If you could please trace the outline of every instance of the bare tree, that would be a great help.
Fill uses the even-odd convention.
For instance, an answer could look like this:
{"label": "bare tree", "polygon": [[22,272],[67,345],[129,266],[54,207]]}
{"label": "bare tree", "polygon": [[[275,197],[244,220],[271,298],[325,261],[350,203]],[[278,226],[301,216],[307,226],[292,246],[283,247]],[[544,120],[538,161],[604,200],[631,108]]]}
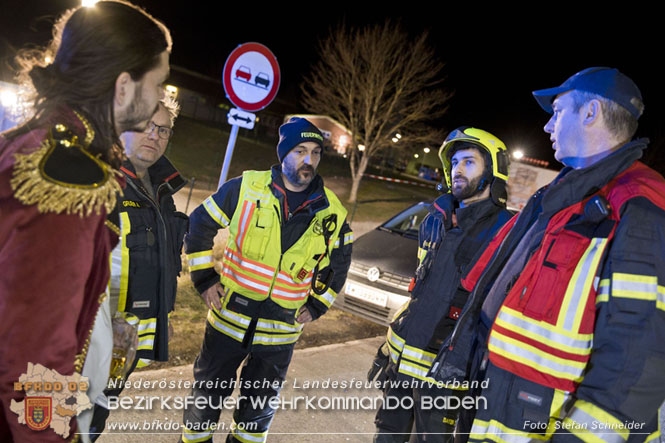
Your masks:
{"label": "bare tree", "polygon": [[441,116],[446,110],[446,103],[452,94],[438,86],[443,79],[441,72],[444,65],[436,59],[433,49],[426,44],[426,32],[412,40],[400,25],[387,21],[383,25],[354,29],[341,25],[319,44],[320,59],[302,85],[304,105],[312,112],[331,116],[345,126],[353,134],[349,153],[352,182],[349,202],[355,202],[361,180],[371,158],[390,145],[397,132],[402,135],[398,145],[407,146],[442,141],[443,133],[426,126],[426,122]]}

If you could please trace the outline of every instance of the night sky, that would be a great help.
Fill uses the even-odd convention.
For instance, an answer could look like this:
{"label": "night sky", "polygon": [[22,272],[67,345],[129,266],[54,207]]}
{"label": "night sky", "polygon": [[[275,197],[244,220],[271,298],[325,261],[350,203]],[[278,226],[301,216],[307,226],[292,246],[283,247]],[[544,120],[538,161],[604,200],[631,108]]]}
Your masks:
{"label": "night sky", "polygon": [[[432,10],[434,3],[403,2],[389,8],[388,3],[334,2],[297,3],[293,2],[220,2],[135,0],[171,29],[174,42],[171,63],[220,80],[225,59],[238,44],[254,41],[266,44],[277,57],[283,75],[278,99],[293,103],[294,112],[303,111],[299,102],[299,86],[317,58],[317,43],[330,29],[343,21],[353,26],[383,23],[387,18],[400,23],[413,35],[428,30],[431,44],[444,64],[445,86],[455,92],[447,114],[434,124],[449,130],[461,125],[478,126],[502,138],[509,148],[521,147],[527,155],[554,163],[549,137],[541,130],[548,118],[531,97],[531,90],[557,86],[575,72],[590,66],[609,66],[617,68],[632,78],[641,89],[646,107],[637,136],[651,138],[651,151],[665,149],[663,65],[665,39],[658,13],[623,4],[621,10],[613,11],[606,5],[585,11],[560,3],[549,3],[549,12],[520,7],[503,2],[491,8],[475,2],[437,2],[441,11]],[[5,66],[14,48],[30,43],[43,44],[48,40],[51,26],[48,18],[78,4],[78,0],[11,0],[0,15],[0,62],[7,78]]]}

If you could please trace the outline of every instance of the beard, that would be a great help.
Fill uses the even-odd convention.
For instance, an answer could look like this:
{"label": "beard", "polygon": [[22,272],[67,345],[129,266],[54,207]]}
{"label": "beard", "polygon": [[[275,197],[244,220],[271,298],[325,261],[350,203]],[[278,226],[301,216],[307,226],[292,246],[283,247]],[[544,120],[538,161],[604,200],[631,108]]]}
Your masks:
{"label": "beard", "polygon": [[134,96],[125,114],[118,117],[117,124],[120,130],[120,133],[128,131],[141,132],[145,131],[146,127],[152,116],[157,111],[159,104],[157,103],[153,109],[150,109],[147,103],[143,99],[143,84],[142,82],[137,85],[134,92]]}
{"label": "beard", "polygon": [[465,177],[459,176],[454,179],[463,179],[466,183],[462,186],[457,186],[453,184],[452,189],[452,193],[457,201],[462,201],[467,199],[473,196],[480,191],[479,186],[484,177],[482,176],[478,176],[470,181]]}
{"label": "beard", "polygon": [[314,178],[316,174],[316,170],[310,165],[304,165],[297,169],[291,164],[285,163],[282,171],[285,176],[290,183],[296,186],[305,186],[310,184]]}

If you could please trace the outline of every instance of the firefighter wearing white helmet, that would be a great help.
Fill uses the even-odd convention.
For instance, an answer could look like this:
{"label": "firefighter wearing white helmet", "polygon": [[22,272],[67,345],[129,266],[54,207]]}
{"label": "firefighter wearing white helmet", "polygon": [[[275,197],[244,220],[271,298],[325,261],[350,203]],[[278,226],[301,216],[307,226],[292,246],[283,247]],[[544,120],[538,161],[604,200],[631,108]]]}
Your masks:
{"label": "firefighter wearing white helmet", "polygon": [[[492,134],[476,128],[460,127],[449,134],[439,151],[443,167],[447,192],[436,200],[420,227],[417,271],[411,286],[411,299],[396,316],[389,328],[386,342],[379,350],[373,366],[368,375],[370,379],[385,380],[384,393],[387,400],[377,413],[375,442],[405,442],[414,428],[416,441],[453,441],[453,432],[458,415],[457,400],[466,394],[463,386],[449,387],[438,385],[427,374],[441,344],[454,327],[468,294],[461,288],[460,279],[465,269],[473,264],[477,252],[484,250],[490,239],[513,215],[505,209],[508,161],[505,144]],[[428,407],[428,398],[449,399],[444,406],[440,401],[436,406]],[[396,403],[393,398],[400,398],[398,409],[392,408]]]}

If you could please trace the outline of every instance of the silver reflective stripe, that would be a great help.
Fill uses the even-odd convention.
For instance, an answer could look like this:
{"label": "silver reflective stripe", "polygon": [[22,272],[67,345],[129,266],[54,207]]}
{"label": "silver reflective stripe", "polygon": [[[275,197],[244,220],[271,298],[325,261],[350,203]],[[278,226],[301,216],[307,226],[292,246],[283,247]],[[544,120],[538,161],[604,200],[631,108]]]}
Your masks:
{"label": "silver reflective stripe", "polygon": [[435,358],[424,354],[421,350],[414,350],[414,348],[407,346],[405,346],[402,352],[402,355],[405,355],[414,359],[424,360],[426,362],[431,366]]}
{"label": "silver reflective stripe", "polygon": [[253,340],[253,343],[258,344],[264,343],[265,344],[283,344],[295,342],[299,338],[300,334],[295,335],[283,336],[272,336],[263,334],[255,333]]}
{"label": "silver reflective stripe", "polygon": [[615,291],[636,292],[647,294],[653,294],[653,296],[648,298],[656,298],[656,294],[658,291],[658,287],[657,282],[650,283],[642,282],[638,282],[622,280],[615,278],[612,281],[612,292],[614,296]]}
{"label": "silver reflective stripe", "polygon": [[269,270],[245,260],[241,257],[239,252],[233,253],[233,251],[227,248],[225,251],[225,257],[230,261],[231,261],[241,268],[250,269],[256,272],[264,275],[271,278],[274,276],[274,270]]}
{"label": "silver reflective stripe", "polygon": [[324,294],[320,295],[317,294],[317,296],[322,298],[326,300],[328,307],[333,304],[336,298],[336,294],[330,289],[328,289]]}
{"label": "silver reflective stripe", "polygon": [[[489,341],[489,345],[502,350],[518,357],[529,361],[531,365],[536,365],[547,369],[547,372],[556,371],[566,378],[570,378],[575,380],[582,376],[584,369],[560,363],[537,354],[537,353],[530,351],[509,343],[505,342],[498,338],[499,334],[492,334]],[[579,363],[584,367],[585,363]],[[515,361],[521,361],[519,359]]]}
{"label": "silver reflective stripe", "polygon": [[255,290],[264,294],[268,292],[270,288],[269,284],[260,284],[246,278],[236,273],[233,269],[229,267],[225,267],[223,270],[223,274],[229,277],[234,280],[238,283],[241,283]]}
{"label": "silver reflective stripe", "polygon": [[590,277],[595,273],[598,263],[607,243],[607,239],[601,238],[593,238],[585,253],[586,257],[581,265],[578,263],[577,268],[574,275],[577,275],[573,290],[572,297],[565,297],[564,302],[569,299],[569,305],[565,314],[565,318],[563,326],[565,330],[572,331],[576,328],[575,319],[580,305],[586,305],[591,287],[592,281],[589,281]]}
{"label": "silver reflective stripe", "polygon": [[229,222],[227,218],[221,211],[211,196],[206,199],[203,203],[204,207],[208,213],[220,226],[225,227],[229,226]]}
{"label": "silver reflective stripe", "polygon": [[245,441],[261,443],[266,441],[267,436],[267,432],[264,433],[250,434],[237,429],[237,426],[232,426],[232,433],[234,436],[242,441]]}
{"label": "silver reflective stripe", "polygon": [[212,431],[196,432],[188,430],[185,426],[182,436],[183,442],[193,442],[191,443],[202,441],[208,439],[212,435]]}
{"label": "silver reflective stripe", "polygon": [[291,332],[298,332],[303,329],[303,325],[297,326],[290,326],[283,324],[262,319],[257,322],[257,328],[273,329]]}
{"label": "silver reflective stripe", "polygon": [[138,327],[138,333],[141,334],[142,332],[146,332],[150,330],[154,332],[156,328],[156,320],[152,320],[149,322],[140,321]]}
{"label": "silver reflective stripe", "polygon": [[208,320],[214,328],[215,328],[219,331],[224,333],[240,341],[244,340],[243,339],[245,334],[237,331],[231,328],[216,320],[213,314],[209,312],[208,316]]}
{"label": "silver reflective stripe", "polygon": [[499,441],[510,443],[530,443],[533,441],[531,437],[525,433],[516,433],[519,432],[506,429],[505,431],[492,423],[481,422],[478,420],[474,420],[472,428],[470,432],[469,441],[480,440],[484,441],[487,440],[497,441],[497,439],[485,437],[487,435],[500,435]]}
{"label": "silver reflective stripe", "polygon": [[279,296],[295,300],[299,300],[305,298],[309,291],[309,289],[303,291],[298,293],[292,293],[284,291],[279,289],[275,286],[273,289],[272,293]]}
{"label": "silver reflective stripe", "polygon": [[555,343],[582,350],[589,350],[592,344],[592,340],[581,340],[572,338],[545,328],[515,316],[503,309],[501,309],[498,315],[498,319],[525,331],[529,333],[538,335]]}
{"label": "silver reflective stripe", "polygon": [[244,326],[248,326],[250,322],[250,320],[242,317],[236,314],[225,309],[223,309],[219,315],[224,318],[231,320],[240,324]]}
{"label": "silver reflective stripe", "polygon": [[399,367],[399,372],[414,376],[418,378],[426,380],[430,380],[434,383],[436,383],[434,379],[427,377],[428,370],[425,370],[401,360]]}
{"label": "silver reflective stripe", "polygon": [[404,340],[400,338],[397,334],[395,334],[393,330],[389,326],[388,333],[388,338],[389,342],[393,345],[398,352],[401,352],[404,346]]}
{"label": "silver reflective stripe", "polygon": [[[264,207],[268,204],[271,197],[270,195],[264,194],[254,191],[250,189],[246,189],[245,191],[245,195],[250,197],[249,200],[254,200],[252,201],[260,200],[261,203],[264,203]],[[248,200],[248,198],[244,198],[243,200]]]}
{"label": "silver reflective stripe", "polygon": [[[290,276],[286,274],[283,271],[278,273],[277,278],[277,279],[290,284],[293,285],[300,286],[307,285],[312,282],[313,272],[310,272],[306,278],[301,282],[297,282],[293,280]],[[296,289],[296,290],[301,288],[293,288]]]}
{"label": "silver reflective stripe", "polygon": [[204,264],[213,263],[214,261],[212,254],[207,256],[205,256],[189,259],[188,262],[189,266],[191,267]]}
{"label": "silver reflective stripe", "polygon": [[[565,420],[570,420],[580,425],[572,428],[574,434],[574,429],[582,429],[584,433],[591,433],[595,435],[604,442],[611,443],[622,443],[627,440],[627,436],[625,437],[620,433],[613,430],[610,423],[606,423],[583,410],[574,406],[572,410]],[[599,426],[602,422],[606,426]]]}

